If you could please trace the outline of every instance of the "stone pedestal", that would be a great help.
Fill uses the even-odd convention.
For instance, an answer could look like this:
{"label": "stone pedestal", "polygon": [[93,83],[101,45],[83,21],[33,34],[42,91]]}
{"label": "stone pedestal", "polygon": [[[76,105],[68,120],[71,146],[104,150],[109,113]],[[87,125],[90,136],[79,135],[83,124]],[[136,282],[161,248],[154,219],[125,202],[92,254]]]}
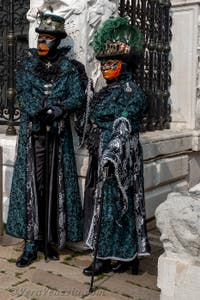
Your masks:
{"label": "stone pedestal", "polygon": [[177,257],[171,258],[173,257],[167,257],[165,253],[159,258],[158,265],[158,279],[157,286],[162,290],[160,300],[196,300],[200,299],[200,290],[199,286],[200,282],[200,262],[196,263],[189,261],[185,261],[181,260]]}
{"label": "stone pedestal", "polygon": [[2,191],[3,207],[2,211],[3,215],[3,222],[6,223],[7,221],[7,216],[9,204],[9,198],[12,179],[14,166],[16,155],[17,136],[7,136],[4,134],[0,134],[0,147],[2,150],[2,168],[3,176],[1,177],[0,175],[0,181],[2,177],[3,177],[2,184],[3,186]]}
{"label": "stone pedestal", "polygon": [[166,253],[160,256],[158,264],[158,286],[161,290],[161,300],[196,300],[200,299],[200,291],[199,287],[200,279],[200,190],[194,188],[192,192],[182,193],[173,193],[169,194],[167,200],[158,207],[155,214],[156,216],[157,226],[161,232],[161,239]]}

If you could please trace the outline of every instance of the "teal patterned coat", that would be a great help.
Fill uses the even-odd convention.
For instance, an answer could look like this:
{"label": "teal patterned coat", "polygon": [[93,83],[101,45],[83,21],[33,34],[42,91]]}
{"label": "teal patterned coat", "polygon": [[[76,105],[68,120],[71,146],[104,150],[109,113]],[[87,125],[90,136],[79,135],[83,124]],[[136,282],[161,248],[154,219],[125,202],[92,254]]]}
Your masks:
{"label": "teal patterned coat", "polygon": [[[98,178],[95,193],[92,194],[95,198],[94,211],[86,243],[92,250],[95,246],[95,239],[97,225],[97,221],[99,217],[99,206],[98,199],[100,196],[103,205],[101,228],[98,249],[98,257],[102,259],[109,259],[129,261],[133,259],[137,255],[143,256],[149,255],[150,249],[146,230],[145,219],[144,194],[143,167],[143,162],[142,149],[139,140],[139,130],[141,121],[144,116],[147,107],[146,98],[141,88],[136,85],[132,78],[131,74],[124,74],[111,82],[104,88],[94,95],[94,99],[91,105],[90,114],[90,120],[93,124],[94,129],[98,128],[100,132],[99,154],[98,161]],[[111,171],[103,184],[103,168],[109,161]],[[85,201],[90,201],[86,198]],[[95,171],[90,170],[91,173]]]}
{"label": "teal patterned coat", "polygon": [[[38,63],[38,58],[36,49],[30,49],[26,51],[25,55],[18,65],[18,70],[16,76],[16,82],[17,96],[21,110],[21,119],[20,124],[17,157],[15,164],[11,190],[9,211],[7,225],[7,233],[13,236],[26,239],[30,238],[27,232],[27,225],[29,221],[27,214],[27,175],[28,155],[30,155],[30,148],[28,151],[28,142],[31,132],[38,132],[41,128],[41,123],[32,119],[33,115],[44,106],[44,98],[47,106],[59,104],[68,112],[62,124],[53,124],[52,129],[56,135],[60,134],[56,130],[60,129],[63,133],[58,138],[59,145],[61,146],[62,158],[62,175],[64,178],[64,203],[62,203],[65,210],[65,216],[66,232],[62,232],[65,236],[63,244],[65,240],[77,241],[82,239],[82,210],[78,184],[76,165],[74,155],[73,142],[69,118],[70,114],[83,106],[85,100],[84,89],[80,78],[80,74],[76,64],[67,58],[65,49],[59,49],[59,58],[57,61],[57,65],[51,73],[55,73],[53,78],[50,82],[52,86],[51,92],[46,94],[44,86],[49,83],[49,78],[44,74],[40,75],[40,70],[36,72]],[[50,68],[46,65],[46,74],[51,71],[51,65]],[[41,69],[45,69],[44,65]]]}

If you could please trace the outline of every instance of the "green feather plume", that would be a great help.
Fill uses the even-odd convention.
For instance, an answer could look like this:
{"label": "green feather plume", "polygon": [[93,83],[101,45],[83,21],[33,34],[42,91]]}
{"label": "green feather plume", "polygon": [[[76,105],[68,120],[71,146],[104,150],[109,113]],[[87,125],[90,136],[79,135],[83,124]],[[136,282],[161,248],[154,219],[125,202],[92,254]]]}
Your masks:
{"label": "green feather plume", "polygon": [[124,17],[110,17],[109,19],[105,21],[101,28],[98,29],[94,35],[93,42],[93,47],[96,54],[104,53],[105,49],[105,45],[106,41],[119,41],[124,42],[131,46],[131,48],[137,50],[141,50],[142,48],[143,42],[142,35],[139,29],[136,27],[129,24],[128,18]]}

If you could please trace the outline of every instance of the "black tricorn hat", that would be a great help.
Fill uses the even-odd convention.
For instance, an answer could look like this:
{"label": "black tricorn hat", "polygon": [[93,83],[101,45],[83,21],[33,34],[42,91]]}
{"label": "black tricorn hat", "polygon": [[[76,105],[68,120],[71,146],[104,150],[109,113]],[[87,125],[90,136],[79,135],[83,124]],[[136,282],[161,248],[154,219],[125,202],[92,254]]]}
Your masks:
{"label": "black tricorn hat", "polygon": [[65,19],[57,15],[53,14],[49,14],[41,13],[38,18],[40,19],[40,21],[39,28],[38,26],[35,30],[37,33],[53,35],[60,39],[64,39],[67,35],[67,34],[65,31],[64,24],[65,26]]}

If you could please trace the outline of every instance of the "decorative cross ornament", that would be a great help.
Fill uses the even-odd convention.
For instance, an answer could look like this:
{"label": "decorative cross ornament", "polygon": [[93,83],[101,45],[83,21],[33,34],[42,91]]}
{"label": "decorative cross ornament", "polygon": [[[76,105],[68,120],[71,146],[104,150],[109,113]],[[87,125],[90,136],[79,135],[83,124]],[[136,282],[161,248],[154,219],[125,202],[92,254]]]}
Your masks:
{"label": "decorative cross ornament", "polygon": [[50,61],[49,62],[45,64],[48,69],[51,67],[52,67],[52,65]]}

